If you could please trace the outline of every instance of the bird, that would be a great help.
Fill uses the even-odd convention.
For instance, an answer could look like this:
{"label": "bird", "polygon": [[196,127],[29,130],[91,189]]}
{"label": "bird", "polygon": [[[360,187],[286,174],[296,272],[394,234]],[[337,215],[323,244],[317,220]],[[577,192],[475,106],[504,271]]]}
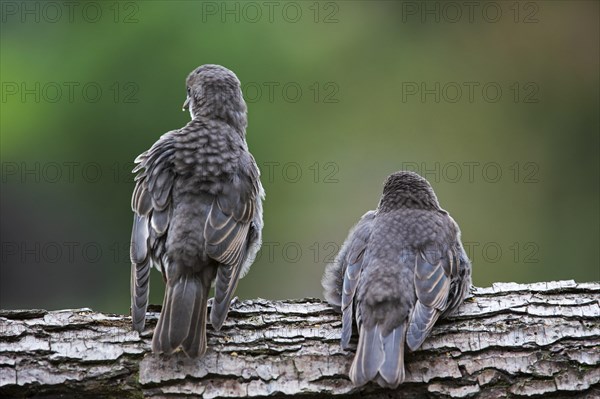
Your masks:
{"label": "bird", "polygon": [[202,357],[207,350],[206,327],[209,291],[214,282],[214,294],[210,314],[210,322],[216,331],[222,327],[239,280],[247,273],[261,246],[263,225],[262,204],[265,195],[260,179],[260,171],[246,144],[247,107],[242,94],[240,81],[232,71],[220,65],[206,64],[194,69],[186,79],[187,95],[182,109],[190,111],[191,120],[182,128],[165,133],[147,150],[135,159],[135,183],[131,204],[134,215],[131,242],[131,310],[133,329],[139,332],[144,330],[149,291],[149,277],[152,264],[161,272],[166,286],[162,309],[152,338],[152,352],[159,354],[172,354],[180,348],[190,358]]}
{"label": "bird", "polygon": [[416,173],[409,171],[399,171],[388,176],[384,184],[382,196],[376,209],[366,212],[352,229],[333,262],[326,266],[322,281],[325,299],[342,314],[341,346],[345,350],[351,349],[350,343],[355,319],[359,337],[355,355],[349,373],[350,380],[357,387],[372,381],[385,388],[395,388],[405,380],[404,355],[406,346],[413,352],[419,348],[430,333],[437,320],[449,315],[459,307],[471,288],[471,264],[461,242],[461,233],[458,225],[441,206],[429,182]]}

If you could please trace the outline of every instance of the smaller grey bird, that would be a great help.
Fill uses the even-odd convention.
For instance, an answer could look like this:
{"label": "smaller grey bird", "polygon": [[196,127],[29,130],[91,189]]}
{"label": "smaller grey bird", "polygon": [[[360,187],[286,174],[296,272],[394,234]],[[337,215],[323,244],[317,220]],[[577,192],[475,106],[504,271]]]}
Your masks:
{"label": "smaller grey bird", "polygon": [[206,328],[207,304],[211,284],[215,283],[215,295],[209,318],[214,329],[219,330],[224,322],[239,279],[248,271],[261,245],[263,191],[259,170],[246,144],[247,109],[243,98],[239,80],[233,72],[219,65],[203,65],[190,73],[187,79],[187,97],[183,108],[189,108],[192,120],[182,128],[166,133],[147,151],[136,158],[136,183],[132,198],[134,217],[131,245],[132,274],[131,279],[132,318],[134,329],[141,332],[144,328],[148,300],[150,267],[154,265],[162,272],[166,287],[162,311],[153,336],[152,348],[155,353],[171,354],[180,347],[190,358],[203,355],[206,349]]}
{"label": "smaller grey bird", "polygon": [[461,243],[459,227],[446,211],[442,209],[432,188],[424,178],[413,172],[398,172],[389,176],[384,185],[382,197],[376,210],[367,212],[350,232],[334,262],[326,267],[322,282],[326,300],[342,312],[342,347],[348,350],[355,318],[359,334],[358,346],[350,371],[350,378],[357,387],[373,380],[383,387],[395,388],[405,380],[404,357],[405,344],[412,352],[420,347],[431,331],[437,319],[451,314],[463,301],[471,286],[471,265]]}

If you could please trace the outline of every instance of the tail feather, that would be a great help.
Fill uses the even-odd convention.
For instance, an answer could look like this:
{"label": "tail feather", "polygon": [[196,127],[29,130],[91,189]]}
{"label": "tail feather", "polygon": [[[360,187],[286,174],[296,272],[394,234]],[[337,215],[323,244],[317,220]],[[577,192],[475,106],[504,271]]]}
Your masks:
{"label": "tail feather", "polygon": [[197,322],[192,322],[190,326],[190,331],[182,344],[183,351],[190,357],[197,357],[202,355],[205,353],[207,345],[206,340],[206,324],[208,292],[206,289],[206,294],[201,297],[201,299],[194,302],[192,313],[192,320],[197,320]]}
{"label": "tail feather", "polygon": [[192,277],[183,275],[180,280],[176,281],[171,288],[172,293],[170,310],[170,325],[168,331],[169,339],[171,343],[176,343],[176,347],[180,345],[187,336],[190,331],[192,320],[193,311],[192,307],[199,293],[199,285]]}
{"label": "tail feather", "polygon": [[361,386],[370,381],[377,381],[378,384],[384,387],[394,388],[404,381],[404,358],[405,325],[401,324],[384,337],[380,326],[376,325],[367,329],[364,325],[360,327],[359,341],[354,360],[350,370],[350,377],[355,386]]}
{"label": "tail feather", "polygon": [[172,283],[168,283],[161,314],[154,333],[152,348],[154,352],[159,353],[172,354],[180,345],[187,356],[194,357],[204,354],[206,347],[206,307],[209,287],[204,286],[199,276],[189,275],[183,275]]}
{"label": "tail feather", "polygon": [[220,330],[227,316],[229,308],[239,280],[241,270],[241,266],[236,267],[222,264],[218,268],[215,286],[215,296],[212,304],[210,317],[213,328],[218,331]]}
{"label": "tail feather", "polygon": [[172,303],[172,288],[167,284],[160,316],[154,331],[152,346],[153,352],[160,353],[170,354],[176,349],[171,345],[169,336],[170,324],[171,324],[170,319]]}
{"label": "tail feather", "polygon": [[383,338],[383,348],[385,355],[385,359],[379,370],[379,374],[384,381],[378,380],[379,385],[392,388],[396,388],[399,384],[403,382],[405,377],[404,364],[404,355],[405,333],[406,329],[404,323],[393,330],[390,334]]}
{"label": "tail feather", "polygon": [[385,359],[385,355],[383,349],[383,342],[379,325],[376,325],[375,328],[371,329],[365,331],[365,336],[363,348],[363,376],[368,380],[374,379],[378,371]]}
{"label": "tail feather", "polygon": [[145,320],[148,301],[149,290],[150,262],[148,257],[140,264],[132,263],[131,284],[131,296],[132,300],[131,305],[132,323],[135,330],[139,332],[143,331],[145,324]]}
{"label": "tail feather", "polygon": [[360,327],[359,336],[359,341],[353,363],[350,370],[350,378],[356,386],[361,386],[374,379],[384,359],[383,344],[380,329],[378,325],[368,328],[363,325]]}

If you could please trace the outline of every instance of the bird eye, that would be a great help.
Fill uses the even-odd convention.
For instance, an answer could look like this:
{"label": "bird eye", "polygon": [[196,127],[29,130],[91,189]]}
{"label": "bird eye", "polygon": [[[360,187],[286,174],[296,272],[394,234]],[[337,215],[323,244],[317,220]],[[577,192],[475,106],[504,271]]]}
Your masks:
{"label": "bird eye", "polygon": [[191,90],[188,86],[187,90],[187,94],[190,95],[191,95]]}

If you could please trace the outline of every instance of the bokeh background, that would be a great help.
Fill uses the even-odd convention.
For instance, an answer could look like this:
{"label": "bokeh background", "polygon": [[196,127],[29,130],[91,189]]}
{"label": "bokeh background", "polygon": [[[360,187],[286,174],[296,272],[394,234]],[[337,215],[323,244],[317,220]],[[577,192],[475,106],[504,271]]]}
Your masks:
{"label": "bokeh background", "polygon": [[[131,225],[132,161],[164,132],[183,126],[190,116],[180,111],[185,95],[184,77],[195,67],[207,63],[219,63],[235,71],[241,80],[249,109],[248,144],[262,171],[266,192],[263,252],[237,290],[240,297],[289,298],[321,295],[320,280],[325,264],[333,258],[348,231],[364,212],[376,207],[386,175],[401,168],[418,171],[430,180],[443,206],[459,222],[474,269],[474,283],[483,287],[497,281],[600,280],[599,229],[599,3],[594,1],[482,2],[394,2],[390,1],[288,2],[200,2],[188,1],[100,2],[1,2],[1,154],[2,158],[0,308],[87,308],[127,314],[129,305],[128,245]],[[158,272],[153,272],[151,303],[161,303],[164,289]]]}

